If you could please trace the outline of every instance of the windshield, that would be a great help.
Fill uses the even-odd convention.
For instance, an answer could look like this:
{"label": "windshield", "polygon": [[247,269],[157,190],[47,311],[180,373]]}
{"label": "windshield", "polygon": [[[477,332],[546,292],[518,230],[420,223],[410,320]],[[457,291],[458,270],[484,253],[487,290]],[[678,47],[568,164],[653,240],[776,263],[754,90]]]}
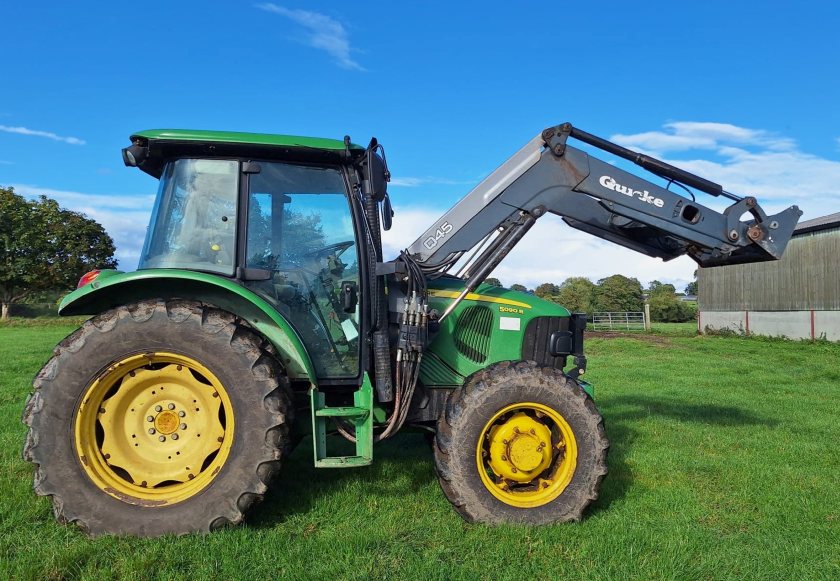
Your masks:
{"label": "windshield", "polygon": [[158,195],[138,268],[180,268],[213,272],[230,276],[234,273],[236,216],[239,164],[235,160],[179,159],[168,163],[161,178]]}

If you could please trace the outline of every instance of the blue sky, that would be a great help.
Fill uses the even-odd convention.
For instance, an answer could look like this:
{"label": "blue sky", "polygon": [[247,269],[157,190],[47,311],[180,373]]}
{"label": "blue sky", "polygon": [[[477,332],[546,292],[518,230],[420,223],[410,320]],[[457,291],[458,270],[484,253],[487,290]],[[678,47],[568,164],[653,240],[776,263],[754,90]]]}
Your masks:
{"label": "blue sky", "polygon": [[[384,238],[390,251],[406,245],[477,182],[542,129],[568,120],[588,131],[655,154],[721,182],[731,192],[756,195],[773,211],[795,202],[806,212],[803,220],[840,211],[840,88],[838,31],[840,7],[830,2],[679,2],[408,3],[153,1],[88,7],[80,2],[4,2],[0,7],[4,33],[0,62],[0,183],[28,196],[44,193],[103,222],[116,240],[122,268],[134,269],[157,185],[151,177],[123,166],[119,154],[133,131],[152,128],[201,128],[340,137],[348,133],[360,144],[375,135],[385,144],[394,180],[391,189],[397,212],[395,229]],[[684,286],[695,267],[687,258],[664,264],[579,233],[551,217],[543,219],[495,274],[506,284],[557,282],[575,274],[597,279],[618,272],[649,281],[655,278]]]}

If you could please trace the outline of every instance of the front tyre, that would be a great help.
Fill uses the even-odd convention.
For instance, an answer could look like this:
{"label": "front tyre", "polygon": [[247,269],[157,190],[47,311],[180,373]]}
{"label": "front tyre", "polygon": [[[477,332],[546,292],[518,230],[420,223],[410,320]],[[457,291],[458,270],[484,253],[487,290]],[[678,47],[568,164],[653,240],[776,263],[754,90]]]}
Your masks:
{"label": "front tyre", "polygon": [[244,512],[263,497],[270,479],[277,471],[288,436],[290,401],[288,384],[275,359],[264,349],[259,338],[229,313],[194,302],[175,300],[143,302],[114,309],[94,318],[59,344],[52,358],[39,373],[22,419],[30,428],[22,455],[35,465],[34,491],[52,497],[55,516],[61,522],[74,522],[90,534],[129,534],[142,536],[203,531],[241,522]]}
{"label": "front tyre", "polygon": [[469,522],[545,524],[580,520],[586,507],[597,498],[600,484],[607,472],[606,457],[609,445],[604,432],[603,420],[593,401],[575,381],[556,369],[538,366],[532,362],[501,362],[471,376],[462,388],[452,393],[439,420],[435,446],[435,463],[442,489],[457,511]]}

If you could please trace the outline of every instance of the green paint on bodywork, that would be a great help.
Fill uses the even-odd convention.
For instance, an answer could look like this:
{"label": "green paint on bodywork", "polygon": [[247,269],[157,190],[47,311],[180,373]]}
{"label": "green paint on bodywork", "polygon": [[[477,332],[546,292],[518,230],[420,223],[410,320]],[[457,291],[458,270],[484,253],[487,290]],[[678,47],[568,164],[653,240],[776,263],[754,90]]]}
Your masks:
{"label": "green paint on bodywork", "polygon": [[[556,316],[567,317],[571,314],[563,307],[530,294],[482,284],[475,292],[467,296],[443,322],[439,332],[430,345],[421,365],[420,376],[425,386],[448,388],[461,386],[467,376],[499,361],[518,360],[522,358],[522,343],[528,323],[536,317]],[[429,307],[442,313],[451,302],[463,289],[463,281],[454,279],[439,279],[429,282]],[[462,320],[466,321],[468,317],[472,317],[471,331],[465,332],[464,325],[457,324]]]}
{"label": "green paint on bodywork", "polygon": [[263,298],[232,280],[215,275],[193,271],[173,269],[149,269],[127,273],[103,270],[95,281],[67,295],[59,305],[59,315],[93,315],[118,306],[148,299],[160,298],[164,299],[177,298],[195,300],[214,305],[238,316],[245,320],[272,343],[277,350],[290,378],[296,380],[307,380],[315,384],[317,380],[311,360],[300,338],[285,317]]}
{"label": "green paint on bodywork", "polygon": [[[139,132],[132,135],[132,141],[136,137],[157,141],[188,142],[208,142],[287,147],[296,147],[340,151],[346,149],[343,140],[297,136],[238,132],[200,130],[164,129],[153,129]],[[365,148],[351,143],[350,148],[354,150],[362,150]]]}

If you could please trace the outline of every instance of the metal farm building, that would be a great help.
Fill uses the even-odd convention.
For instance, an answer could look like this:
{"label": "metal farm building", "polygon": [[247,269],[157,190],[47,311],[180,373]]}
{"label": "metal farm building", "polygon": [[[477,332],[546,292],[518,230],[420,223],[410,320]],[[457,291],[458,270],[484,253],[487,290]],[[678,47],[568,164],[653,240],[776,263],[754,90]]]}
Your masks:
{"label": "metal farm building", "polygon": [[726,328],[745,333],[794,338],[840,340],[840,212],[804,222],[798,225],[782,259],[778,261],[698,269],[699,304],[698,327],[700,331]]}

